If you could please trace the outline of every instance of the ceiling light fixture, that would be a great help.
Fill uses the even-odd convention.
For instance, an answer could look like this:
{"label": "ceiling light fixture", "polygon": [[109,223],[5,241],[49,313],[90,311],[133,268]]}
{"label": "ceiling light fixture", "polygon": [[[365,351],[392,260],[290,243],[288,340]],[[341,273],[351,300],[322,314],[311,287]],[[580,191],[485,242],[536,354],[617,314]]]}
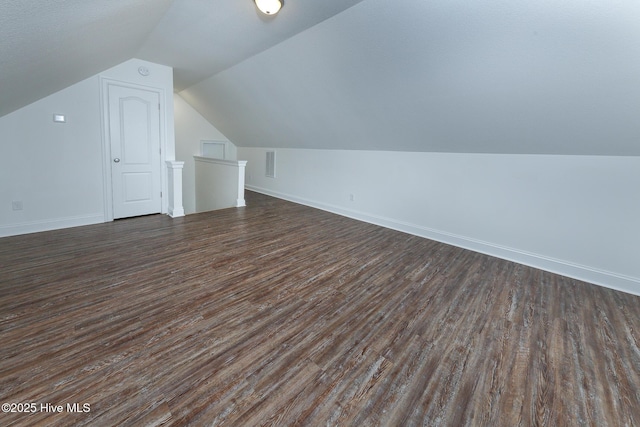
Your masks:
{"label": "ceiling light fixture", "polygon": [[261,12],[267,15],[274,15],[278,13],[281,8],[283,4],[283,0],[254,0],[257,7]]}

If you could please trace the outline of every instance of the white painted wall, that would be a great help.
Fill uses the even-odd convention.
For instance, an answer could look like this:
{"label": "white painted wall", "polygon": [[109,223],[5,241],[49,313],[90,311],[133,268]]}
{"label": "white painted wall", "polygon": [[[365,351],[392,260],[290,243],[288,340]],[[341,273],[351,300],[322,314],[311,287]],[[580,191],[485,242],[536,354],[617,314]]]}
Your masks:
{"label": "white painted wall", "polygon": [[[0,236],[5,236],[94,223],[104,222],[104,188],[100,85],[101,77],[158,87],[165,91],[165,151],[163,160],[175,160],[172,68],[133,59],[107,70],[0,118],[0,156],[4,164],[0,171]],[[66,114],[66,123],[58,124],[53,122],[53,113]],[[151,72],[146,79],[137,72],[139,66],[146,66]],[[12,201],[23,201],[23,210],[15,212],[12,208]]]}
{"label": "white painted wall", "polygon": [[194,155],[200,155],[200,141],[205,140],[226,141],[228,149],[226,160],[237,160],[237,147],[232,143],[220,132],[205,119],[192,107],[182,98],[178,94],[174,95],[175,119],[176,159],[185,162],[183,172],[183,204],[186,214],[196,213],[196,195]]}
{"label": "white painted wall", "polygon": [[[83,224],[95,223],[103,221],[102,156],[99,78],[94,76],[5,116],[0,119],[0,156],[4,165],[0,169],[0,236],[10,235]],[[53,123],[53,113],[60,113],[66,116],[66,123]],[[12,211],[12,201],[23,201],[23,211]]]}
{"label": "white painted wall", "polygon": [[580,279],[640,295],[640,263],[638,259],[638,243],[640,239],[640,199],[637,195],[640,182],[640,157],[434,153],[328,150],[277,149],[276,178],[265,178],[265,148],[240,148],[237,154],[247,161],[247,188],[385,226],[501,257]]}
{"label": "white painted wall", "polygon": [[246,162],[216,159],[207,157],[195,156],[196,196],[196,212],[202,212],[233,207],[241,207],[246,205],[244,197],[245,183],[245,172]]}

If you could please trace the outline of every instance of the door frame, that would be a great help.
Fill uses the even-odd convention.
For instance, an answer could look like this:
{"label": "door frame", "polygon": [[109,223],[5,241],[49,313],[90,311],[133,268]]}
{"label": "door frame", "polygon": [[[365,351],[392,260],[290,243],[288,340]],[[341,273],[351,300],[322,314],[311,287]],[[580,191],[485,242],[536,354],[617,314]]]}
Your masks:
{"label": "door frame", "polygon": [[104,222],[114,221],[113,202],[112,175],[111,168],[111,141],[109,125],[109,86],[115,86],[148,91],[157,93],[160,105],[159,110],[160,162],[161,198],[161,213],[167,214],[167,197],[168,193],[167,184],[167,171],[164,166],[166,162],[167,144],[166,101],[165,95],[165,90],[161,88],[142,85],[101,77],[100,80],[100,95],[102,119],[101,124],[102,131],[103,183],[104,213]]}

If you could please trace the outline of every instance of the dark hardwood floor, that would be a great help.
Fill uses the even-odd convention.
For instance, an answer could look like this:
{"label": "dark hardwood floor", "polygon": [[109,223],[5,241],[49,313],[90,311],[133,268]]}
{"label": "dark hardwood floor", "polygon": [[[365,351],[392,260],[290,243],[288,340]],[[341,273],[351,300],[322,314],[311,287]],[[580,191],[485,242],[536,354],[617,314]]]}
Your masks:
{"label": "dark hardwood floor", "polygon": [[[201,425],[410,426],[640,426],[640,298],[535,269],[249,192],[246,208],[221,210],[174,219],[160,215],[123,220],[110,223],[0,239],[0,403],[36,403],[36,413],[0,413],[0,425],[45,426]],[[63,413],[46,412],[47,404],[63,406]],[[68,412],[68,403],[89,412]]]}

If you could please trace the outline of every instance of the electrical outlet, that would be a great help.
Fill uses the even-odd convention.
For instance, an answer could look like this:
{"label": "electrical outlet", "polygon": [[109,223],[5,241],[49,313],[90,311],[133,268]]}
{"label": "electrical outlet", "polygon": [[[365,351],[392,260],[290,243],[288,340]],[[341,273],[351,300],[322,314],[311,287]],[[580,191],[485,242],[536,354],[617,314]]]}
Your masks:
{"label": "electrical outlet", "polygon": [[21,201],[12,201],[12,208],[14,211],[18,211],[23,210],[23,202]]}
{"label": "electrical outlet", "polygon": [[349,200],[350,202],[354,202],[355,199],[354,194],[349,194]]}

